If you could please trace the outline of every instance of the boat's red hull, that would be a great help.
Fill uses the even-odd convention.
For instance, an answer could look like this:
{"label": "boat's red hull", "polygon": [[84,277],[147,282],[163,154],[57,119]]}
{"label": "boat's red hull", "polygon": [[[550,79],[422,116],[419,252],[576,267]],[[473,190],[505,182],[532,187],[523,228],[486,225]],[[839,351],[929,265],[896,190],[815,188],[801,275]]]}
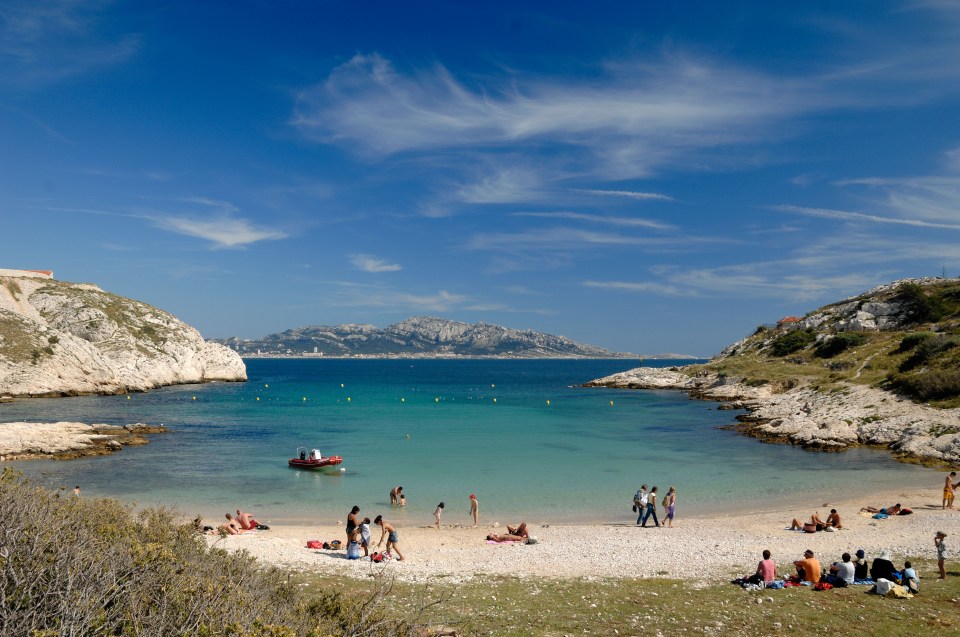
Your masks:
{"label": "boat's red hull", "polygon": [[292,458],[287,462],[289,467],[301,469],[321,469],[338,465],[342,463],[343,459],[339,456],[332,456],[316,460]]}

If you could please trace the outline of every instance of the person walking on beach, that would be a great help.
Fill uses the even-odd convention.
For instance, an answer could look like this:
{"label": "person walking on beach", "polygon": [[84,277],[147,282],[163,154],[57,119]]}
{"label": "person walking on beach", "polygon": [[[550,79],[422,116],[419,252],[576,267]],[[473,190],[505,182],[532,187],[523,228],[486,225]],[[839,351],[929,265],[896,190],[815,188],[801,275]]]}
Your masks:
{"label": "person walking on beach", "polygon": [[397,560],[401,561],[404,559],[398,545],[398,534],[393,525],[383,519],[381,514],[374,519],[374,524],[381,526],[381,536],[378,544],[378,548],[383,545],[385,536],[387,540],[385,552],[390,555],[393,549],[398,555]]}
{"label": "person walking on beach", "polygon": [[946,579],[945,560],[947,556],[947,548],[945,542],[946,534],[939,530],[935,535],[934,543],[937,551],[937,557],[939,573],[938,579]]}
{"label": "person walking on beach", "polygon": [[676,501],[676,490],[674,486],[670,486],[667,494],[664,500],[664,505],[667,512],[666,517],[667,525],[666,523],[667,528],[672,528],[672,523],[675,515]]}
{"label": "person walking on beach", "polygon": [[953,481],[956,477],[956,471],[951,471],[946,477],[943,492],[943,499],[942,508],[945,509],[949,508],[954,509],[953,505],[955,497],[955,490],[957,486],[960,486],[960,482],[954,483]]}
{"label": "person walking on beach", "polygon": [[656,509],[657,487],[653,486],[648,494],[646,511],[643,517],[641,526],[646,527],[647,521],[652,514],[656,528],[660,526],[657,516]]}
{"label": "person walking on beach", "polygon": [[400,504],[400,498],[403,497],[403,486],[397,486],[390,490],[390,502],[392,506],[396,506]]}
{"label": "person walking on beach", "polygon": [[638,512],[638,516],[636,524],[640,525],[646,513],[648,499],[647,490],[647,485],[643,484],[639,490],[634,494],[634,511]]}
{"label": "person walking on beach", "polygon": [[475,494],[470,494],[469,498],[470,502],[470,508],[469,513],[472,517],[474,522],[474,528],[478,527],[478,515],[479,507],[477,499]]}
{"label": "person walking on beach", "polygon": [[437,529],[441,529],[441,514],[445,506],[445,503],[441,501],[437,506],[435,510],[435,525]]}

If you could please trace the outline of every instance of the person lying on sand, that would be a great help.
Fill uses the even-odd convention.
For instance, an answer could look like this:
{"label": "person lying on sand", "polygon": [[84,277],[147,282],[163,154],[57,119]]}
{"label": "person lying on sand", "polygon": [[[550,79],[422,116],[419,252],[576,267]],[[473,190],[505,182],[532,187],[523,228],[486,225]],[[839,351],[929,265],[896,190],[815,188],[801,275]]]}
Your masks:
{"label": "person lying on sand", "polygon": [[789,528],[791,530],[802,530],[809,533],[813,533],[818,531],[822,531],[827,525],[820,519],[818,513],[814,512],[811,517],[811,521],[806,523],[801,523],[798,519],[793,519]]}
{"label": "person lying on sand", "polygon": [[488,540],[498,542],[523,541],[529,538],[529,533],[525,522],[521,522],[517,527],[507,526],[508,534],[488,534],[486,538]]}
{"label": "person lying on sand", "polygon": [[878,509],[874,507],[869,506],[861,508],[861,512],[865,512],[874,514],[876,513],[880,513],[888,515],[899,515],[902,509],[900,502],[891,507]]}

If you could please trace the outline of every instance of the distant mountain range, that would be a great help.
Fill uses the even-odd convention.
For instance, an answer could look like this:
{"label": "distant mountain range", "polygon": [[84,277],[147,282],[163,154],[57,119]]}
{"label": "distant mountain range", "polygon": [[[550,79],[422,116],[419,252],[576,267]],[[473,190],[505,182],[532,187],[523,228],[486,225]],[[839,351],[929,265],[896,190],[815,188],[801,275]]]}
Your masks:
{"label": "distant mountain range", "polygon": [[635,354],[615,352],[602,348],[578,343],[567,338],[529,330],[518,330],[481,322],[472,324],[430,317],[414,317],[384,328],[363,324],[345,324],[334,326],[306,326],[255,339],[228,338],[212,340],[246,356],[414,357],[585,358],[636,358]]}

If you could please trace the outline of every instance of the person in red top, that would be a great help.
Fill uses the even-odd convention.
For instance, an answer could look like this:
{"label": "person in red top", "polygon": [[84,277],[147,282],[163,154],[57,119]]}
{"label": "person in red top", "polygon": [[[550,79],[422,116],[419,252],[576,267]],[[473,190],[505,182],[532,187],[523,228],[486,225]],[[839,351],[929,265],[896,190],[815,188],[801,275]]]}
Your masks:
{"label": "person in red top", "polygon": [[808,549],[804,553],[804,560],[794,561],[798,574],[803,581],[808,581],[814,584],[820,581],[821,573],[821,566],[814,556],[813,551]]}

